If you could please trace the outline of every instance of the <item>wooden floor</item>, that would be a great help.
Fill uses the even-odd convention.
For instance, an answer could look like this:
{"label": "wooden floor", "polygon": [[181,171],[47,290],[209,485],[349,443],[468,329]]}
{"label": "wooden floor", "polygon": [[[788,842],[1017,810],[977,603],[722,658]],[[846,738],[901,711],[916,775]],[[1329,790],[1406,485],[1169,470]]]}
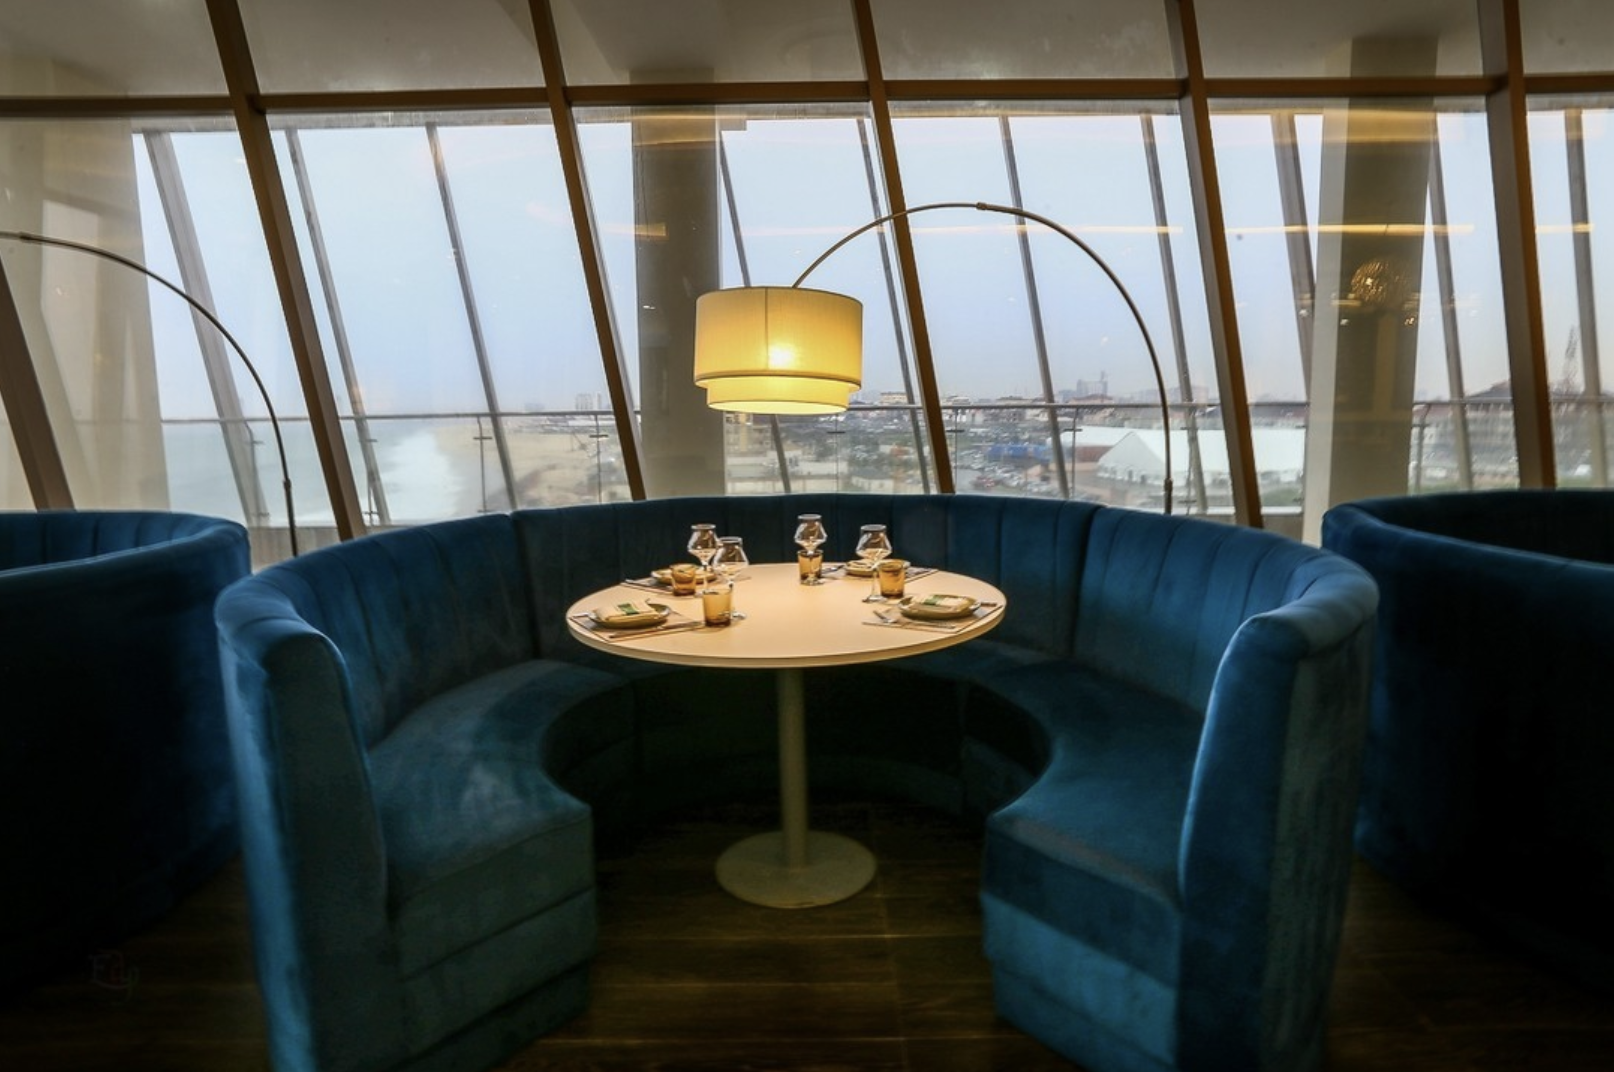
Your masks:
{"label": "wooden floor", "polygon": [[[706,1071],[1028,1072],[1076,1068],[993,1016],[987,967],[981,957],[976,899],[978,833],[934,812],[904,805],[840,803],[814,808],[815,826],[856,834],[877,851],[881,870],[875,886],[841,905],[802,911],[765,910],[738,902],[716,888],[710,866],[722,846],[771,822],[771,809],[761,802],[680,814],[624,843],[600,847],[601,941],[589,1011],[560,1031],[533,1044],[505,1066],[509,1072]],[[1329,1067],[1337,1072],[1605,1072],[1614,1068],[1614,1000],[1590,994],[1499,953],[1465,931],[1422,913],[1371,871],[1359,865],[1353,884],[1329,1035]],[[0,1008],[0,1069],[8,1072],[266,1070],[262,1019],[252,978],[242,875],[235,862],[151,931]]]}

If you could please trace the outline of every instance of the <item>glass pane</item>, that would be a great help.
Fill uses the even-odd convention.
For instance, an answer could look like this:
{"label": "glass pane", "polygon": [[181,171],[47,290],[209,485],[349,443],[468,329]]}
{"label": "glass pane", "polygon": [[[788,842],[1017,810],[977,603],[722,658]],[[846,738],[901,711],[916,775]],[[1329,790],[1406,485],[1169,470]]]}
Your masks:
{"label": "glass pane", "polygon": [[[304,166],[309,196],[299,207],[318,222],[320,239],[303,253],[309,270],[327,261],[355,369],[365,409],[372,414],[396,415],[440,411],[480,412],[487,407],[456,273],[455,249],[448,234],[442,198],[424,125],[391,128],[303,130],[281,140],[283,174],[289,179]],[[355,180],[369,169],[390,176],[386,184]],[[289,147],[299,145],[301,166]],[[320,279],[310,278],[310,288],[319,289]]]}
{"label": "glass pane", "polygon": [[1569,73],[1606,72],[1614,70],[1614,6],[1603,0],[1532,0],[1519,4],[1525,69],[1534,73]]}
{"label": "glass pane", "polygon": [[488,0],[457,0],[453,3],[413,0],[239,0],[261,89],[271,92],[364,91],[506,87],[542,84],[542,73],[527,5]]}
{"label": "glass pane", "polygon": [[[312,293],[321,298],[316,312],[342,418],[350,424],[351,458],[369,524],[379,528],[494,510],[594,499],[594,492],[575,490],[585,478],[596,481],[604,460],[578,476],[579,454],[593,446],[567,425],[571,416],[590,426],[606,405],[606,384],[552,131],[539,115],[393,115],[386,117],[327,117],[303,120],[276,135]],[[366,178],[378,169],[392,178],[380,186]],[[602,455],[620,469],[611,446]]]}
{"label": "glass pane", "polygon": [[107,96],[216,94],[226,92],[205,0],[170,0],[166,2],[133,4],[123,0],[10,0],[0,7],[0,96]]}
{"label": "glass pane", "polygon": [[[282,480],[266,411],[242,357],[168,288],[129,268],[75,249],[8,249],[8,269],[77,506],[179,509],[230,517],[257,526],[285,526]],[[0,127],[5,187],[30,194],[7,201],[0,223],[111,251],[145,265],[217,315],[261,374],[283,419],[302,413],[301,397],[239,147],[233,131],[200,128],[134,133],[126,122],[14,123]],[[294,469],[294,486],[311,522],[330,512],[304,423],[301,437],[287,426],[288,453],[309,459],[308,466]]]}
{"label": "glass pane", "polygon": [[[1166,449],[1151,342],[1172,403],[1207,401],[1214,378],[1189,205],[1183,144],[1176,118],[1133,114],[1075,114],[1019,107],[1018,113],[939,114],[915,109],[900,114],[894,126],[910,205],[983,201],[1036,212],[1071,232],[1113,271],[1124,292],[1082,248],[1054,230],[1012,215],[956,209],[923,210],[911,220],[940,394],[967,428],[955,465],[959,489],[1052,494],[1161,508]],[[1174,433],[1169,449],[1179,501],[1202,513],[1220,506],[1201,495],[1186,437]],[[1198,431],[1197,407],[1178,405],[1173,427]],[[1106,450],[1139,455],[1127,466],[1101,465]],[[1143,329],[1127,308],[1128,295],[1139,306]]]}
{"label": "glass pane", "polygon": [[3,398],[0,398],[0,510],[30,510],[34,508],[33,498],[22,469],[16,443],[9,420],[6,415]]}
{"label": "glass pane", "polygon": [[555,0],[553,10],[567,81],[573,84],[623,84],[632,82],[856,80],[864,77],[850,5],[846,0],[748,0],[744,3],[722,3],[717,0],[686,0],[672,5],[661,0]]}
{"label": "glass pane", "polygon": [[[722,140],[735,216],[723,218],[724,284],[790,285],[840,237],[886,212],[883,191],[873,184],[872,134],[869,121],[861,115],[828,118],[773,118],[758,116],[723,131]],[[856,399],[871,404],[893,394],[900,404],[915,401],[905,331],[895,318],[882,257],[883,240],[872,234],[857,238],[820,264],[803,283],[807,286],[847,294],[863,302],[864,330],[863,386]],[[743,274],[737,253],[743,248],[746,264]]]}
{"label": "glass pane", "polygon": [[[294,495],[293,506],[303,546],[335,540],[334,520],[259,221],[239,142],[232,129],[149,132],[141,138],[141,201],[149,264],[167,278],[180,283],[215,313],[242,349],[238,352],[210,328],[201,329],[166,290],[157,290],[153,305],[168,314],[154,323],[170,453],[174,508],[252,519],[254,551],[260,562],[284,558],[291,550],[283,532],[287,513],[280,460],[282,443]],[[247,367],[248,361],[264,383],[261,391]],[[277,422],[269,421],[271,403]]]}
{"label": "glass pane", "polygon": [[500,407],[509,412],[595,410],[607,391],[556,143],[548,122],[528,125],[441,124],[437,128],[446,183],[451,193],[463,260],[475,293],[480,329],[486,344]]}
{"label": "glass pane", "polygon": [[985,4],[968,0],[882,0],[872,6],[885,77],[895,79],[1173,77],[1175,72],[1162,4],[1121,0],[1073,4],[1065,0],[1015,0],[1011,3]]}
{"label": "glass pane", "polygon": [[[380,489],[387,511],[372,522],[374,527],[405,526],[505,509],[508,505],[496,455],[491,457],[486,418],[451,416],[385,416],[371,419],[366,427],[379,462]],[[365,506],[374,515],[376,502],[366,499]]]}
{"label": "glass pane", "polygon": [[1596,285],[1597,272],[1613,272],[1614,237],[1598,224],[1614,218],[1614,147],[1610,143],[1610,126],[1614,113],[1602,102],[1586,101],[1584,106],[1542,106],[1532,112],[1529,127],[1542,284],[1543,312],[1558,481],[1565,486],[1609,486],[1610,454],[1607,389],[1614,371],[1602,353],[1600,323],[1614,323],[1614,297]]}
{"label": "glass pane", "polygon": [[[766,418],[731,418],[728,426],[731,450],[728,471],[731,494],[783,492],[801,493],[837,491],[909,494],[923,492],[929,487],[924,454],[915,447],[915,415],[913,407],[902,404],[855,405],[840,416],[818,418],[780,417],[780,451],[775,452]],[[779,474],[778,453],[783,454],[788,475],[788,486]]]}
{"label": "glass pane", "polygon": [[1255,459],[1263,512],[1274,526],[1314,536],[1322,514],[1333,503],[1366,496],[1517,484],[1517,473],[1485,116],[1478,102],[1449,102],[1449,111],[1368,101],[1323,109],[1222,112],[1213,121],[1254,437]]}
{"label": "glass pane", "polygon": [[[361,502],[373,529],[399,527],[510,509],[494,421],[486,416],[441,415],[369,418],[364,424],[379,480],[361,486]],[[610,414],[596,412],[587,414],[544,413],[500,416],[507,447],[517,466],[519,506],[556,506],[631,499]],[[357,460],[364,449],[354,421],[347,424],[349,453]]]}
{"label": "glass pane", "polygon": [[925,455],[915,447],[916,407],[903,404],[854,406],[845,413],[831,417],[779,417],[780,436],[776,447],[767,418],[734,413],[727,422],[728,484],[730,494],[797,493],[840,491],[915,493],[926,491],[929,475],[920,464]]}
{"label": "glass pane", "polygon": [[508,432],[512,453],[517,460],[518,506],[559,506],[580,503],[624,501],[632,498],[615,425],[603,394],[578,398],[575,412],[527,414],[509,419]]}
{"label": "glass pane", "polygon": [[[737,491],[781,487],[801,454],[793,442],[833,423],[783,420],[785,475],[769,421],[725,420],[705,406],[704,392],[691,384],[693,301],[705,291],[745,284],[790,285],[832,242],[883,212],[884,196],[873,184],[869,123],[862,111],[827,106],[789,110],[749,109],[608,111],[591,114],[581,137],[595,217],[599,223],[618,328],[636,391],[643,394],[641,423],[649,494],[669,494],[668,487]],[[912,403],[907,337],[894,309],[879,236],[870,235],[850,244],[812,273],[805,284],[854,296],[864,303],[864,386],[853,404]],[[926,489],[922,427],[904,412],[901,448],[912,461],[900,490]]]}
{"label": "glass pane", "polygon": [[1303,78],[1307,77],[1473,75],[1481,72],[1476,3],[1471,0],[1398,0],[1394,3],[1297,5],[1291,0],[1201,0],[1196,4],[1206,74],[1213,77]]}

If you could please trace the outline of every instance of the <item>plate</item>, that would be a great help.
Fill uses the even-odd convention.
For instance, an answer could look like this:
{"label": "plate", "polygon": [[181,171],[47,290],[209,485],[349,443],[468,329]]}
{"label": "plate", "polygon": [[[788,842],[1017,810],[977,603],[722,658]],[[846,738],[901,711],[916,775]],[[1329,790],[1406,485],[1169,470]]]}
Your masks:
{"label": "plate", "polygon": [[[651,577],[658,583],[671,586],[671,573],[670,568],[659,568],[651,571]],[[697,581],[707,580],[715,576],[711,570],[702,570],[696,569]]]}
{"label": "plate", "polygon": [[[848,575],[863,578],[869,578],[874,575],[876,568],[875,564],[865,560],[853,560],[845,563],[845,570]],[[910,579],[922,571],[911,564],[907,567],[906,574]]]}
{"label": "plate", "polygon": [[661,624],[669,618],[670,608],[663,604],[652,602],[623,601],[618,603],[596,608],[589,612],[589,617],[598,624],[612,628],[623,629],[641,628]]}
{"label": "plate", "polygon": [[922,620],[945,620],[961,618],[970,615],[980,606],[979,601],[971,597],[938,593],[920,597],[908,597],[899,603],[899,610],[906,617]]}

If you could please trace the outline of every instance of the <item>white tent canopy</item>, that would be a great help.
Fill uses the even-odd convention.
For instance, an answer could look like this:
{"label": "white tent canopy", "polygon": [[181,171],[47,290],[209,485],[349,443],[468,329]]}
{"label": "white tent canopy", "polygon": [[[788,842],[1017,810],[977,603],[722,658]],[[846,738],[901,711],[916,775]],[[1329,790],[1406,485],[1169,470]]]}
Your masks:
{"label": "white tent canopy", "polygon": [[[1160,429],[1082,428],[1077,436],[1077,445],[1101,444],[1104,439],[1089,433],[1124,433],[1114,438],[1112,447],[1098,460],[1097,473],[1101,478],[1139,482],[1158,482],[1164,475],[1164,436]],[[1304,471],[1306,431],[1302,428],[1256,428],[1252,434],[1256,465],[1261,483],[1298,483]],[[1231,478],[1226,442],[1222,429],[1201,430],[1198,440],[1203,477],[1209,484]],[[1171,431],[1173,481],[1180,484],[1188,479],[1190,459],[1187,432],[1177,430]],[[1063,440],[1070,442],[1068,433]]]}

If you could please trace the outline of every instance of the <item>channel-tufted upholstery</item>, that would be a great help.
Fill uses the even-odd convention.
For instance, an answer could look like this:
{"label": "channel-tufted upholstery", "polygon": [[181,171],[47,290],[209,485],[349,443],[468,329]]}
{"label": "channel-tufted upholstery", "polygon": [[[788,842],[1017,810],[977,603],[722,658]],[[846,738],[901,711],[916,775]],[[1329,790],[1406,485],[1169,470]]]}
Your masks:
{"label": "channel-tufted upholstery", "polygon": [[1368,861],[1434,905],[1592,985],[1614,990],[1614,802],[1605,785],[1614,754],[1608,667],[1614,636],[1614,492],[1583,490],[1510,490],[1367,500],[1335,507],[1324,517],[1323,542],[1374,574],[1382,596],[1357,847]]}
{"label": "channel-tufted upholstery", "polygon": [[49,970],[69,967],[90,976],[89,956],[158,918],[236,852],[235,796],[228,754],[212,607],[218,592],[249,571],[246,531],[231,521],[176,513],[133,511],[49,511],[0,514],[0,701],[4,711],[0,758],[0,814],[6,815],[0,879],[0,990],[27,984]]}
{"label": "channel-tufted upholstery", "polygon": [[831,556],[846,556],[861,523],[886,522],[904,558],[981,577],[1006,592],[1010,612],[991,636],[919,657],[808,674],[810,772],[816,786],[902,796],[986,819],[982,904],[999,1009],[1006,1017],[1092,1070],[1306,1068],[1316,1065],[1347,880],[1375,588],[1363,572],[1336,556],[1258,531],[1071,503],[972,496],[809,495],[668,500],[524,511],[377,536],[313,553],[234,586],[219,603],[259,964],[277,1069],[482,1068],[580,1009],[593,937],[592,830],[681,802],[773,787],[777,775],[771,688],[744,672],[693,670],[615,657],[572,640],[563,613],[578,596],[678,559],[693,521],[743,536],[753,562],[788,560],[797,513],[823,514]]}
{"label": "channel-tufted upholstery", "polygon": [[428,526],[362,539],[281,564],[233,587],[219,602],[225,673],[231,685],[230,728],[242,796],[243,836],[259,980],[270,1024],[271,1055],[280,1072],[481,1068],[582,1008],[595,931],[591,819],[588,808],[558,787],[545,772],[546,737],[561,714],[576,710],[575,726],[626,733],[628,713],[620,680],[598,670],[542,659],[536,646],[511,519],[495,516]]}

